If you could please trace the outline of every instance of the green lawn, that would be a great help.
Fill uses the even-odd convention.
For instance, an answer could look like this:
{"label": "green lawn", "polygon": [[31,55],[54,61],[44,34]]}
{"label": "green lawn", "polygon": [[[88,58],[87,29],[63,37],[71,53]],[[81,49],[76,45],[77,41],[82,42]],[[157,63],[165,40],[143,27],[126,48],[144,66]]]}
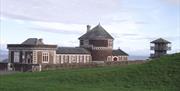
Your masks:
{"label": "green lawn", "polygon": [[132,65],[120,67],[108,67],[96,68],[76,69],[56,70],[52,71],[36,72],[32,73],[26,72],[28,73],[19,73],[8,75],[1,75],[0,78],[0,91],[180,91],[180,53],[178,54],[174,54],[169,56],[165,56],[159,59],[151,61],[145,64]]}

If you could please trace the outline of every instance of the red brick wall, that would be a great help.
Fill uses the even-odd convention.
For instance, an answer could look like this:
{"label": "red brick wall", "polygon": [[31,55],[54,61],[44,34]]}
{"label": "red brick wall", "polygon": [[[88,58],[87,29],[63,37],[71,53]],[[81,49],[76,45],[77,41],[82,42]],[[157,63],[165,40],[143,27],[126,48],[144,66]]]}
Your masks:
{"label": "red brick wall", "polygon": [[37,53],[37,63],[41,64],[42,62],[42,53],[43,52],[39,51]]}
{"label": "red brick wall", "polygon": [[0,71],[3,71],[8,70],[8,63],[0,63]]}
{"label": "red brick wall", "polygon": [[112,55],[112,50],[108,49],[110,50],[92,50],[91,54],[92,56],[92,60],[95,61],[107,61],[107,57]]}
{"label": "red brick wall", "polygon": [[52,64],[53,64],[54,57],[53,59],[53,57],[57,55],[53,55],[55,54],[53,52],[49,52],[49,63]]}
{"label": "red brick wall", "polygon": [[93,46],[100,47],[107,47],[108,45],[108,40],[89,40],[89,44],[91,45],[92,43]]}
{"label": "red brick wall", "polygon": [[[41,64],[42,62],[42,52],[44,51],[38,51],[37,54],[37,60],[38,62],[37,63]],[[53,64],[54,56],[57,56],[55,55],[54,54],[54,53],[49,51],[49,64]]]}

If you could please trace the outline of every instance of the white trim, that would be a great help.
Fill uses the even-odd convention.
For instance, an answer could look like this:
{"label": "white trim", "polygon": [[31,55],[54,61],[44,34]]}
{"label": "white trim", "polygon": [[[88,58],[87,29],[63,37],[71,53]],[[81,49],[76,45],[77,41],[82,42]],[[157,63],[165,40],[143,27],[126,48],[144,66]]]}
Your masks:
{"label": "white trim", "polygon": [[33,51],[33,64],[37,64],[37,51]]}
{"label": "white trim", "polygon": [[56,51],[53,51],[53,63],[56,64],[57,64],[56,61]]}

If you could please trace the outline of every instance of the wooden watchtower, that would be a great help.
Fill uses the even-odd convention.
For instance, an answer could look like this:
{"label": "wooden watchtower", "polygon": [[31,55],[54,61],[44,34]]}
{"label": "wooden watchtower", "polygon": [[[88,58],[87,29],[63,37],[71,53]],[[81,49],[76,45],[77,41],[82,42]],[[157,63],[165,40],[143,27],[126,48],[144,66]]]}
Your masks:
{"label": "wooden watchtower", "polygon": [[171,50],[170,44],[172,43],[164,39],[160,38],[153,41],[149,43],[151,43],[150,50],[154,52],[155,53],[151,53],[150,56],[150,58],[159,58],[159,57],[167,54],[167,51]]}

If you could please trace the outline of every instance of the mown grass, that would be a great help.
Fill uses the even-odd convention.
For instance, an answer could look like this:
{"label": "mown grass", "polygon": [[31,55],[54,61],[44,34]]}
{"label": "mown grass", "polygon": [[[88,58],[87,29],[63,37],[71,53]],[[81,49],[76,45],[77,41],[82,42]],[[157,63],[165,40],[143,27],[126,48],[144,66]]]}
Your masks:
{"label": "mown grass", "polygon": [[8,75],[1,75],[0,78],[0,91],[180,91],[180,52],[179,54],[175,54],[167,56],[162,57],[159,59],[153,60],[147,63],[143,64],[125,66],[117,67],[119,66],[113,67],[92,68],[80,69],[72,69],[60,70],[48,71],[40,72],[28,73],[30,72],[24,73],[19,73]]}

